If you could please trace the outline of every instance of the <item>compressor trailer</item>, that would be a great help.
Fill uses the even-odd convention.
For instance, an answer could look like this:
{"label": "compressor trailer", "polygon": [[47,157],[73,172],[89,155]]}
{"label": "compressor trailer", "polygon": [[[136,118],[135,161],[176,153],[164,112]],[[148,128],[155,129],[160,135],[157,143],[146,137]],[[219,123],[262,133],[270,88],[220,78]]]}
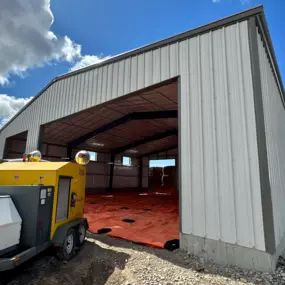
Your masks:
{"label": "compressor trailer", "polygon": [[12,269],[31,258],[37,255],[46,249],[53,246],[58,257],[63,260],[68,260],[72,258],[76,250],[81,248],[85,240],[86,233],[88,226],[87,220],[83,216],[83,212],[85,193],[85,184],[86,170],[84,164],[89,163],[89,153],[82,151],[75,156],[78,163],[70,162],[50,162],[42,161],[40,153],[36,152],[28,157],[28,160],[3,161],[0,164],[0,271],[4,271]]}

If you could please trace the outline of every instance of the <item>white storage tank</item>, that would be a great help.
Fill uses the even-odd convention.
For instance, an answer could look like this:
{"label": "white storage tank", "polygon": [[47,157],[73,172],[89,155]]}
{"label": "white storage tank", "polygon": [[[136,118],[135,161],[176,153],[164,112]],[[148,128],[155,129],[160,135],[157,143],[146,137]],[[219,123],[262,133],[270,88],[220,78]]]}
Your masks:
{"label": "white storage tank", "polygon": [[6,195],[7,196],[0,196],[0,254],[11,248],[11,249],[15,246],[19,244],[20,240],[22,220],[10,196]]}

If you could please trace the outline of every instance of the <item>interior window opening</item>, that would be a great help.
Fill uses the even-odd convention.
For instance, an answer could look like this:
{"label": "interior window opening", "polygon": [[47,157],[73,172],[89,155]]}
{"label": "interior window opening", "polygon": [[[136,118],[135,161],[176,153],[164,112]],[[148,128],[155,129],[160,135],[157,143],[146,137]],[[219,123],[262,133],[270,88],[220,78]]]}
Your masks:
{"label": "interior window opening", "polygon": [[176,160],[174,159],[159,159],[157,160],[150,160],[149,163],[149,167],[161,167],[174,166],[176,165]]}
{"label": "interior window opening", "polygon": [[131,157],[123,156],[122,158],[122,162],[123,166],[131,166]]}
{"label": "interior window opening", "polygon": [[97,161],[97,152],[89,152],[90,156],[90,161]]}

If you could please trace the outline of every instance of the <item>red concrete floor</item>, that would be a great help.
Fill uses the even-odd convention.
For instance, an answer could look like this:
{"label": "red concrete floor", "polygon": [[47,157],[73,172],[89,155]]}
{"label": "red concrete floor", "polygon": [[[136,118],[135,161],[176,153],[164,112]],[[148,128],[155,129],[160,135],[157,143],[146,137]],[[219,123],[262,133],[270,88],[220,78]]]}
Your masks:
{"label": "red concrete floor", "polygon": [[[164,248],[168,248],[174,241],[178,243],[179,235],[179,222],[178,195],[176,191],[171,193],[161,192],[132,192],[104,194],[90,194],[86,196],[85,207],[85,217],[87,217],[89,225],[91,231],[97,233],[104,233],[109,236],[123,239],[153,247]],[[126,222],[122,220],[127,219]]]}

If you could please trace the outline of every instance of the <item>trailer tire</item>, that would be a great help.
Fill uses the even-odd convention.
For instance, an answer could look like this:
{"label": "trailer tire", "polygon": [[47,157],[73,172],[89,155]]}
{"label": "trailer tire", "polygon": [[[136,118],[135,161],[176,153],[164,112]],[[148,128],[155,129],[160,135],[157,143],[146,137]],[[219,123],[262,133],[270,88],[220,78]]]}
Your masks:
{"label": "trailer tire", "polygon": [[59,259],[64,261],[68,261],[69,260],[74,256],[75,252],[76,239],[75,230],[72,228],[70,228],[67,232],[63,243],[61,246],[56,248],[56,254]]}
{"label": "trailer tire", "polygon": [[80,223],[76,231],[76,244],[78,248],[79,246],[79,248],[83,246],[85,242],[85,240],[87,229],[86,223]]}

